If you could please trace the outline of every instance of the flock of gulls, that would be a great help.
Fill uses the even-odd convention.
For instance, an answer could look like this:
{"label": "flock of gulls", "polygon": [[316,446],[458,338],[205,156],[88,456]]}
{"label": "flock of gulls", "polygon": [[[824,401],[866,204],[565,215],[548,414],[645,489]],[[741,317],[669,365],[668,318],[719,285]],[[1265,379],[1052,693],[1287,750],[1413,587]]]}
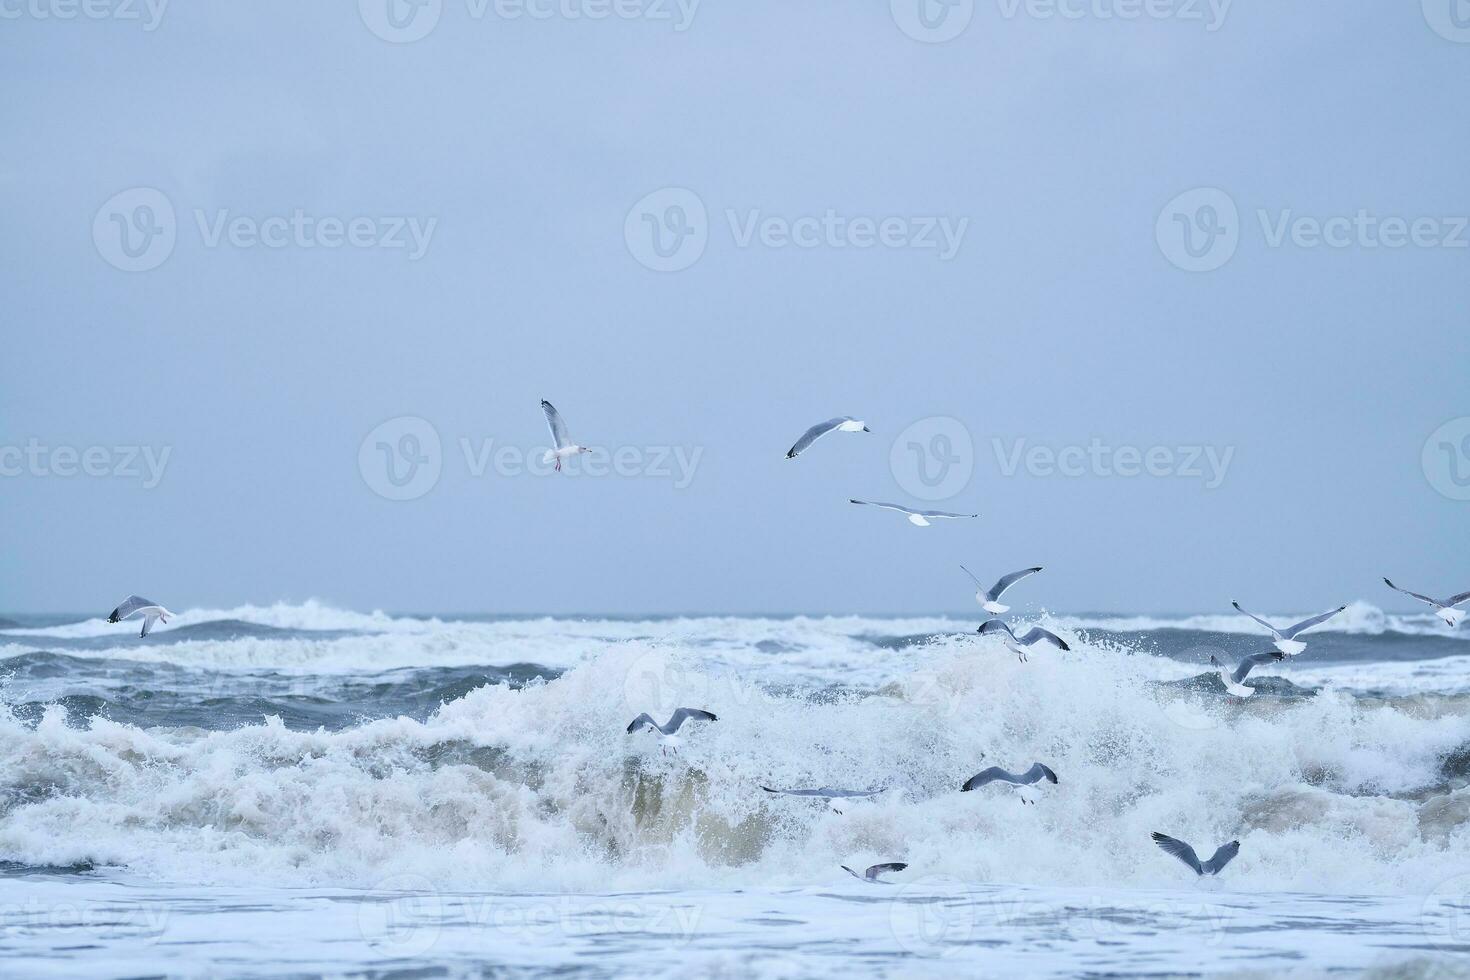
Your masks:
{"label": "flock of gulls", "polygon": [[[1242,699],[1255,693],[1244,682],[1254,668],[1302,654],[1307,644],[1298,637],[1346,610],[1346,605],[1280,628],[1231,601],[1234,608],[1263,627],[1272,637],[1273,649],[1246,657],[1232,671],[1210,657],[1228,694]],[[963,793],[998,784],[1014,791],[1023,805],[1036,803],[1039,788],[1060,783],[1057,774],[1045,763],[1035,762],[1019,775],[997,766],[988,767],[960,784]],[[681,742],[678,733],[687,722],[717,722],[717,715],[704,709],[679,707],[663,725],[645,712],[640,714],[626,727],[626,734],[655,732],[664,753],[676,753]],[[1067,652],[1071,648],[1059,635],[1037,625],[1018,635],[1008,623],[992,617],[977,629],[979,635],[999,637],[1004,646],[1026,663],[1028,651],[1039,644]],[[1209,859],[1202,862],[1190,844],[1156,831],[1151,836],[1156,845],[1201,877],[1217,875],[1239,852],[1238,840],[1220,846]],[[1003,575],[987,588],[968,568],[960,567],[974,584],[976,602],[993,617],[1010,611],[1000,600],[1014,584],[1043,570],[1039,565]],[[542,458],[560,472],[563,461],[591,449],[573,442],[565,422],[549,400],[540,401],[553,442]],[[107,623],[141,619],[140,637],[146,637],[156,622],[167,623],[173,613],[160,604],[131,594],[110,613]],[[768,794],[821,800],[841,814],[834,801],[872,798],[886,791],[884,787],[856,790],[827,787],[784,789],[761,786]],[[863,420],[844,415],[811,426],[790,448],[785,457],[793,460],[829,432],[872,432]],[[1407,590],[1384,578],[1390,588],[1430,606],[1451,629],[1459,625],[1467,613],[1458,607],[1470,600],[1470,591],[1441,600]],[[936,520],[969,519],[979,515],[914,509],[899,504],[852,499],[851,504],[881,508],[904,514],[911,524],[924,528]],[[861,873],[843,865],[842,870],[867,883],[884,883],[882,875],[904,871],[909,866],[901,861],[871,865]]]}

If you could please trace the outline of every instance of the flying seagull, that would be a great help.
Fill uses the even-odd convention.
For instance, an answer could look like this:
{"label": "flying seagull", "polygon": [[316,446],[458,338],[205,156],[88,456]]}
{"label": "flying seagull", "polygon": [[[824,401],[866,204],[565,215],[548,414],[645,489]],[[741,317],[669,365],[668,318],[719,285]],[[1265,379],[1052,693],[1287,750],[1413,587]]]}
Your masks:
{"label": "flying seagull", "polygon": [[962,784],[961,791],[968,792],[996,781],[1010,784],[1016,789],[1021,798],[1023,805],[1029,802],[1034,804],[1035,791],[1028,788],[1044,779],[1053,784],[1058,784],[1058,778],[1052,769],[1037,761],[1024,773],[1017,775],[998,767],[990,767],[973,776]]}
{"label": "flying seagull", "polygon": [[1039,626],[1034,626],[1018,638],[1009,625],[998,619],[987,620],[977,631],[981,635],[1001,634],[1006,647],[1016,654],[1023,663],[1027,661],[1027,649],[1040,641],[1054,646],[1063,651],[1070,651],[1069,645],[1054,633]]}
{"label": "flying seagull", "polygon": [[787,452],[786,459],[794,458],[804,451],[818,439],[832,431],[853,432],[871,432],[864,422],[848,416],[831,419],[813,426],[806,431]]}
{"label": "flying seagull", "polygon": [[849,790],[824,787],[813,789],[777,789],[762,785],[762,789],[769,794],[818,799],[823,800],[836,813],[841,814],[845,812],[833,801],[847,799],[869,799],[884,792],[887,787],[878,787],[867,790]]}
{"label": "flying seagull", "polygon": [[1255,667],[1284,659],[1286,655],[1275,650],[1245,657],[1237,666],[1233,673],[1227,671],[1212,654],[1209,662],[1217,668],[1218,674],[1228,693],[1242,698],[1251,696],[1254,692],[1253,687],[1246,686],[1243,682]]}
{"label": "flying seagull", "polygon": [[1454,608],[1470,599],[1470,592],[1464,592],[1442,601],[1398,587],[1385,577],[1384,581],[1390,588],[1430,605],[1434,607],[1437,615],[1452,628],[1456,627],[1466,615],[1466,611]]}
{"label": "flying seagull", "polygon": [[919,511],[896,504],[883,502],[872,502],[856,499],[849,499],[852,504],[872,506],[895,511],[905,514],[910,523],[922,527],[929,526],[931,521],[937,519],[969,519],[978,517],[978,514],[966,514],[929,510]]}
{"label": "flying seagull", "polygon": [[140,638],[148,635],[155,622],[161,621],[166,624],[173,613],[161,605],[135,595],[130,595],[111,612],[107,620],[108,623],[116,623],[126,620],[141,617],[143,621]]}
{"label": "flying seagull", "polygon": [[1279,630],[1261,618],[1243,609],[1238,602],[1232,600],[1233,607],[1266,628],[1274,637],[1276,649],[1288,656],[1299,655],[1306,647],[1306,643],[1295,639],[1297,635],[1325,622],[1344,610],[1347,606],[1341,606],[1336,609],[1302,621],[1294,625]]}
{"label": "flying seagull", "polygon": [[542,399],[541,404],[552,438],[552,447],[543,455],[542,464],[554,462],[557,471],[561,470],[563,460],[591,450],[571,442],[566,424],[557,410],[549,401]]}
{"label": "flying seagull", "polygon": [[968,569],[961,565],[962,570],[971,578],[977,588],[976,599],[987,612],[998,615],[1009,611],[1010,607],[999,603],[1001,595],[1019,580],[1042,570],[1039,566],[1011,573],[1002,577],[987,591],[982,591],[982,583]]}
{"label": "flying seagull", "polygon": [[682,741],[675,734],[686,721],[717,721],[717,716],[705,710],[682,707],[675,710],[666,724],[660,726],[648,713],[642,713],[627,726],[626,733],[632,733],[636,730],[647,731],[656,730],[659,734],[659,740],[664,752],[676,751]]}
{"label": "flying seagull", "polygon": [[860,880],[870,883],[890,884],[881,880],[880,875],[887,873],[904,871],[909,865],[905,863],[895,862],[874,865],[867,868],[865,872],[861,874],[844,865],[839,867]]}
{"label": "flying seagull", "polygon": [[1194,849],[1188,844],[1182,841],[1154,831],[1151,836],[1155,844],[1165,852],[1177,858],[1192,869],[1200,876],[1217,875],[1238,853],[1240,846],[1238,839],[1220,846],[1208,861],[1201,863]]}

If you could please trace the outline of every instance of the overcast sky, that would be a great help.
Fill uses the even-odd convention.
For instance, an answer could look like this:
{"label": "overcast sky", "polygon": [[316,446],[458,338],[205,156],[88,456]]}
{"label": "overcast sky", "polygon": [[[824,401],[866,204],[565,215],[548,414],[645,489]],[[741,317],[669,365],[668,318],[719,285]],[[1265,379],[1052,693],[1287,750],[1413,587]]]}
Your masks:
{"label": "overcast sky", "polygon": [[[1356,598],[1400,608],[1379,578],[1440,595],[1470,588],[1470,258],[1467,95],[1470,35],[1446,0],[1381,4],[1099,0],[915,7],[917,1],[537,0],[534,18],[518,0],[384,0],[166,5],[100,0],[70,20],[67,0],[5,0],[0,28],[3,352],[0,362],[0,611],[104,611],[133,591],[178,609],[317,598],[350,608],[450,612],[899,612],[966,608],[961,562],[984,575],[1045,564],[1030,598],[1056,610],[1221,611],[1232,598],[1265,611],[1308,611]],[[552,399],[589,453],[560,475],[524,465],[547,444],[539,399]],[[792,462],[783,453],[811,422],[850,413],[874,431],[831,435]],[[920,529],[849,496],[981,514]]]}

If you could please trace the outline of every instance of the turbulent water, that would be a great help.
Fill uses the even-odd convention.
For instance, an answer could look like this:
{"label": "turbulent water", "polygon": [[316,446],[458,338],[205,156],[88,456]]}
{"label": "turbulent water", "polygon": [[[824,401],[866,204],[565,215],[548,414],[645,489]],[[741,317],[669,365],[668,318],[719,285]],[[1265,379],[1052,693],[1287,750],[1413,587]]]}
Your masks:
{"label": "turbulent water", "polygon": [[[1430,616],[1393,616],[1361,603],[1309,639],[1306,654],[1257,671],[1251,700],[1229,698],[1207,665],[1267,649],[1246,617],[1039,616],[1068,640],[1072,652],[1038,651],[1024,664],[965,619],[817,618],[514,619],[364,615],[311,604],[187,611],[140,639],[133,624],[9,613],[0,634],[0,965],[1,973],[387,973],[410,964],[441,976],[499,968],[525,972],[775,974],[1007,971],[1056,975],[1349,968],[1437,975],[1468,958],[1470,935],[1470,628],[1451,631]],[[1158,829],[1206,850],[1238,838],[1241,854],[1209,889],[1149,842]],[[1018,770],[1042,760],[1060,776],[1028,807],[1002,787],[960,794],[960,782],[990,764]],[[642,710],[658,715],[681,705],[711,709],[719,721],[685,728],[676,753],[624,728]],[[830,806],[763,793],[761,786],[885,788],[876,799]],[[909,862],[889,885],[864,885],[840,870],[885,861]]]}

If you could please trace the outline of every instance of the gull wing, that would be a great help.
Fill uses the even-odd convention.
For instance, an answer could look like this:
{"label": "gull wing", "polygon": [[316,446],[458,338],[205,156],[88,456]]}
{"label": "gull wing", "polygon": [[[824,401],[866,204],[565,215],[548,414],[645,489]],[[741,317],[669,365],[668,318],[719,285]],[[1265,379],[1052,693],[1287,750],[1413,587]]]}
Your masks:
{"label": "gull wing", "polygon": [[916,513],[923,517],[931,519],[970,519],[978,517],[978,514],[966,514],[933,510],[925,510],[923,511],[906,511],[910,513]]}
{"label": "gull wing", "polygon": [[1446,608],[1456,606],[1470,599],[1470,592],[1464,592],[1449,598],[1445,603]]}
{"label": "gull wing", "polygon": [[881,787],[867,790],[849,790],[826,787],[811,789],[781,789],[773,788],[762,785],[762,789],[766,792],[775,795],[784,795],[800,797],[831,799],[872,797],[884,791]]}
{"label": "gull wing", "polygon": [[[1388,587],[1403,594],[1407,595],[1427,604],[1437,607],[1453,605],[1453,602],[1442,604],[1438,601],[1429,597],[1397,586],[1384,576],[1383,580]],[[1463,598],[1470,597],[1470,593],[1466,593]]]}
{"label": "gull wing", "polygon": [[542,399],[541,404],[552,438],[554,449],[563,449],[572,445],[566,424],[557,409],[549,401]]}
{"label": "gull wing", "polygon": [[1064,651],[1070,651],[1069,645],[1054,633],[1039,626],[1034,626],[1019,638],[1018,642],[1028,646],[1040,641],[1049,643]]}
{"label": "gull wing", "polygon": [[716,721],[718,716],[706,710],[681,707],[674,711],[666,727],[669,733],[676,732],[686,720],[701,721]]}
{"label": "gull wing", "polygon": [[1032,767],[1019,777],[1019,782],[1029,786],[1044,779],[1053,784],[1058,784],[1058,778],[1054,772],[1043,763],[1033,763]]}
{"label": "gull wing", "polygon": [[646,713],[641,713],[626,728],[626,733],[632,733],[641,726],[645,724],[655,727],[659,727],[652,717]]}
{"label": "gull wing", "polygon": [[1333,610],[1302,621],[1283,631],[1284,638],[1291,639],[1300,633],[1323,623],[1345,610],[1347,606],[1341,606]]}
{"label": "gull wing", "polygon": [[835,429],[844,422],[854,420],[849,417],[836,417],[812,426],[802,435],[790,449],[786,455],[788,459],[795,457],[805,450],[819,438]]}
{"label": "gull wing", "polygon": [[987,593],[987,599],[993,602],[999,599],[1001,595],[1019,580],[1042,570],[1042,567],[1033,567],[1005,575],[996,582]]}
{"label": "gull wing", "polygon": [[1205,872],[1193,848],[1188,844],[1182,841],[1154,831],[1151,835],[1154,842],[1159,848],[1183,862],[1198,874],[1203,875]]}
{"label": "gull wing", "polygon": [[864,875],[867,880],[873,881],[877,881],[880,875],[886,873],[899,872],[904,870],[908,867],[908,863],[896,862],[886,863],[876,864],[867,868]]}
{"label": "gull wing", "polygon": [[977,632],[983,635],[1004,634],[1015,640],[1015,635],[1008,624],[998,619],[991,619],[982,624],[979,628]]}
{"label": "gull wing", "polygon": [[1246,657],[1239,663],[1236,669],[1231,675],[1232,681],[1237,684],[1241,684],[1255,667],[1285,659],[1285,655],[1276,651],[1270,651]]}
{"label": "gull wing", "polygon": [[1232,600],[1232,606],[1238,611],[1252,619],[1270,631],[1272,634],[1283,638],[1287,638],[1271,624],[1257,616],[1243,609],[1238,602]]}
{"label": "gull wing", "polygon": [[157,606],[156,603],[136,595],[130,595],[117,606],[110,614],[107,621],[112,624],[128,618],[138,613],[142,609]]}
{"label": "gull wing", "polygon": [[1212,874],[1217,874],[1239,853],[1240,845],[1238,841],[1232,841],[1219,847],[1212,857],[1202,866],[1205,873]]}
{"label": "gull wing", "polygon": [[962,784],[961,791],[968,792],[998,780],[1013,783],[1018,783],[1020,778],[999,767],[989,767],[973,776]]}
{"label": "gull wing", "polygon": [[849,503],[860,505],[874,506],[895,511],[906,514],[912,514],[919,513],[901,505],[884,502],[873,502],[851,498]]}

